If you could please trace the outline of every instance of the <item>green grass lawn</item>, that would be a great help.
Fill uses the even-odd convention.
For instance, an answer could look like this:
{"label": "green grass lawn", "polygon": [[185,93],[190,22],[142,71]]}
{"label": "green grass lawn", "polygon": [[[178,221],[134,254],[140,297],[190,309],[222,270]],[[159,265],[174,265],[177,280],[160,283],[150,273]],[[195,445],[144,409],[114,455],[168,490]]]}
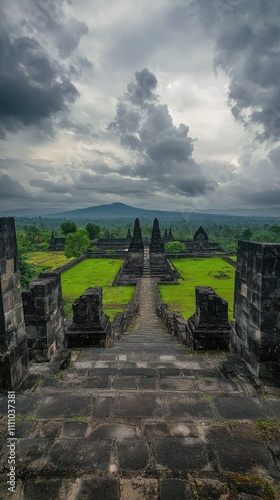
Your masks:
{"label": "green grass lawn", "polygon": [[[217,294],[224,298],[228,302],[229,318],[231,321],[233,318],[233,307],[234,285],[235,268],[231,265],[227,263],[220,258],[206,258],[204,259],[177,259],[172,261],[180,273],[183,279],[179,280],[180,285],[160,285],[159,287],[162,300],[169,305],[169,310],[180,312],[185,319],[191,316],[195,311],[195,286],[209,286],[213,288]],[[228,278],[224,277],[217,278],[218,275],[223,276],[223,274],[229,276]]]}
{"label": "green grass lawn", "polygon": [[123,311],[124,307],[132,300],[135,288],[134,286],[126,287],[112,287],[112,283],[117,273],[123,264],[123,260],[115,259],[87,259],[62,274],[62,290],[65,307],[65,313],[68,317],[72,315],[72,304],[76,298],[80,297],[87,288],[97,286],[103,286],[103,298],[104,310],[112,320],[116,312]]}
{"label": "green grass lawn", "polygon": [[75,259],[73,258],[67,258],[64,254],[64,252],[46,251],[39,251],[31,253],[28,257],[26,261],[32,264],[38,266],[38,268],[47,270],[53,270]]}

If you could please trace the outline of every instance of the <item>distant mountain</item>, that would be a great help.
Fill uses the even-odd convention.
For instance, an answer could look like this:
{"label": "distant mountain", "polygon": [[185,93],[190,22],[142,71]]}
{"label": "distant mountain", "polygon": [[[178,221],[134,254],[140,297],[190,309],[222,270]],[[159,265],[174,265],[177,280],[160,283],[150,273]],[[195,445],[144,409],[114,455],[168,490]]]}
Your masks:
{"label": "distant mountain", "polygon": [[147,218],[151,219],[157,217],[175,219],[182,218],[182,214],[178,212],[163,211],[157,210],[148,210],[134,207],[121,203],[113,203],[111,204],[101,205],[93,207],[89,207],[84,209],[78,209],[71,211],[57,213],[45,215],[51,218],[87,219],[101,219],[108,218],[113,219],[120,218],[124,219],[127,218],[129,219],[139,217]]}
{"label": "distant mountain", "polygon": [[255,217],[253,216],[262,217],[280,217],[280,208],[250,209],[238,208],[235,208],[231,209],[209,209],[204,211],[200,211],[200,213],[214,214],[223,215],[221,214],[228,215],[233,215],[249,217]]}
{"label": "distant mountain", "polygon": [[9,216],[16,217],[34,217],[45,216],[46,212],[46,209],[26,208],[21,208],[19,209],[13,209],[2,211],[0,211],[0,216],[9,217]]}
{"label": "distant mountain", "polygon": [[220,217],[237,217],[249,219],[253,218],[256,219],[268,218],[272,219],[272,224],[274,218],[280,219],[280,208],[254,209],[233,208],[233,209],[213,209],[190,211],[192,210],[178,211],[150,210],[134,207],[121,203],[113,203],[102,205],[89,207],[87,208],[61,212],[54,212],[55,209],[51,209],[47,214],[44,209],[25,208],[0,211],[0,216],[28,217],[29,218],[38,217],[64,219],[97,220],[102,221],[118,219],[127,220],[131,221],[137,217],[149,223],[156,217],[167,222],[172,221],[188,220],[194,218],[204,220],[209,220],[213,215],[213,218]]}

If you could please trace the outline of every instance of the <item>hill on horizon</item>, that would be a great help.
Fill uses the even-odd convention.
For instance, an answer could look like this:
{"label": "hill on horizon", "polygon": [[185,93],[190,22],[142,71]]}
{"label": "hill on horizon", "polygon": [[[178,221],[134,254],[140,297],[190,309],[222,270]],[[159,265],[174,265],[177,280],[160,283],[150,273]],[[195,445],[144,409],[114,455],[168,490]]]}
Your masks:
{"label": "hill on horizon", "polygon": [[139,217],[151,218],[160,217],[175,219],[184,217],[182,213],[178,212],[155,210],[151,210],[134,207],[121,203],[111,203],[113,204],[108,204],[90,207],[82,209],[78,209],[71,211],[46,214],[49,218],[62,218],[64,217],[74,219],[86,219],[90,218],[94,219],[107,218],[113,219],[118,218],[127,218],[129,219]]}

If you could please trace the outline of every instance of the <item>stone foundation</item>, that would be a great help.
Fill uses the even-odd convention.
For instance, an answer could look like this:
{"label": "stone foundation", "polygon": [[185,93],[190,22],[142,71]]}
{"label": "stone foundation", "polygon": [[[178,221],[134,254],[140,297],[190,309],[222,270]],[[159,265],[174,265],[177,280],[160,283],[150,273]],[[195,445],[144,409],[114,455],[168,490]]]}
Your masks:
{"label": "stone foundation", "polygon": [[23,300],[24,314],[29,351],[29,358],[38,361],[49,361],[58,350],[64,347],[64,316],[60,275],[55,273],[41,273],[38,279],[31,283],[28,291],[22,293]]}
{"label": "stone foundation", "polygon": [[235,283],[234,317],[236,321],[231,340],[231,351],[243,357],[257,376],[265,378],[279,377],[280,373],[280,244],[250,242],[241,240],[238,245],[238,253]]}
{"label": "stone foundation", "polygon": [[158,282],[164,284],[177,284],[178,282],[175,273],[171,267],[170,263],[167,259],[165,254],[155,253],[150,253],[150,263],[151,277],[157,278]]}
{"label": "stone foundation", "polygon": [[20,284],[20,278],[14,220],[13,218],[0,218],[0,388],[5,389],[15,389],[21,382],[25,375],[28,365],[28,352],[26,335],[23,312]]}
{"label": "stone foundation", "polygon": [[193,341],[194,350],[227,350],[229,345],[231,329],[228,319],[228,303],[216,294],[212,288],[199,286],[195,288],[196,294],[196,313],[187,320],[187,336]]}
{"label": "stone foundation", "polygon": [[112,338],[111,324],[107,315],[103,312],[102,297],[102,287],[94,287],[86,290],[84,294],[79,297],[81,298],[76,299],[72,307],[73,309],[73,320],[66,330],[67,347],[104,347],[109,346],[112,342]]}

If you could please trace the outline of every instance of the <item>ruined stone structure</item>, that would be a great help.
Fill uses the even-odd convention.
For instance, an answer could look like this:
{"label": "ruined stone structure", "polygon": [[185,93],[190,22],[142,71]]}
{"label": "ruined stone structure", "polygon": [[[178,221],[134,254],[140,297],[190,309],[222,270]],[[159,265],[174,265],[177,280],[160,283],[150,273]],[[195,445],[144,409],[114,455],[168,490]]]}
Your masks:
{"label": "ruined stone structure", "polygon": [[133,252],[140,253],[144,251],[144,247],[142,238],[142,234],[140,224],[140,222],[138,218],[135,219],[133,234],[132,240],[129,247],[129,252]]}
{"label": "ruined stone structure", "polygon": [[160,283],[178,283],[173,270],[169,262],[166,257],[165,252],[164,244],[160,232],[159,223],[157,218],[154,219],[151,241],[149,251],[150,249],[150,267],[151,277],[157,278]]}
{"label": "ruined stone structure", "polygon": [[205,231],[201,225],[196,232],[193,239],[195,241],[208,241],[208,237]]}
{"label": "ruined stone structure", "polygon": [[53,273],[41,273],[38,279],[34,281],[30,285],[29,290],[22,293],[24,314],[29,351],[29,358],[38,361],[49,361],[59,349],[64,348],[64,317],[61,284],[61,275]]}
{"label": "ruined stone structure", "polygon": [[194,350],[227,350],[229,345],[231,329],[228,319],[228,303],[224,299],[217,295],[213,289],[209,287],[198,286],[195,288],[196,296],[196,313],[187,320],[187,336],[193,344]]}
{"label": "ruined stone structure", "polygon": [[144,258],[144,246],[142,238],[142,234],[139,220],[138,217],[135,221],[133,235],[131,242],[129,246],[128,256],[125,262],[117,276],[115,280],[114,285],[136,285],[138,279],[142,276],[143,272]]}
{"label": "ruined stone structure", "polygon": [[153,224],[151,240],[150,247],[150,253],[156,253],[160,254],[165,252],[163,241],[161,237],[158,219],[156,218],[155,217]]}
{"label": "ruined stone structure", "polygon": [[56,238],[54,232],[52,232],[51,237],[49,249],[51,251],[64,251],[66,242],[66,237]]}
{"label": "ruined stone structure", "polygon": [[172,228],[170,226],[168,235],[167,240],[167,242],[171,242],[175,240],[174,239],[172,232]]}
{"label": "ruined stone structure", "polygon": [[131,239],[123,238],[106,238],[102,239],[94,240],[91,244],[89,249],[91,252],[92,246],[96,248],[97,253],[102,253],[106,254],[107,251],[112,251],[113,249],[115,253],[119,255],[120,254],[126,255],[127,254]]}
{"label": "ruined stone structure", "polygon": [[28,351],[23,312],[20,284],[20,278],[17,249],[15,227],[13,218],[0,218],[0,388],[5,389],[14,389],[19,385],[23,378],[27,369],[28,363]]}
{"label": "ruined stone structure", "polygon": [[128,229],[126,239],[127,240],[131,240],[132,238],[131,231],[129,227]]}
{"label": "ruined stone structure", "polygon": [[258,377],[279,377],[280,373],[280,244],[239,241],[238,249],[237,265],[235,283],[234,316],[236,321],[231,341],[231,350],[244,358]]}
{"label": "ruined stone structure", "polygon": [[107,315],[103,312],[102,295],[102,287],[92,287],[94,288],[89,288],[73,303],[73,320],[66,330],[67,347],[104,347],[109,345],[111,340],[111,324]]}

